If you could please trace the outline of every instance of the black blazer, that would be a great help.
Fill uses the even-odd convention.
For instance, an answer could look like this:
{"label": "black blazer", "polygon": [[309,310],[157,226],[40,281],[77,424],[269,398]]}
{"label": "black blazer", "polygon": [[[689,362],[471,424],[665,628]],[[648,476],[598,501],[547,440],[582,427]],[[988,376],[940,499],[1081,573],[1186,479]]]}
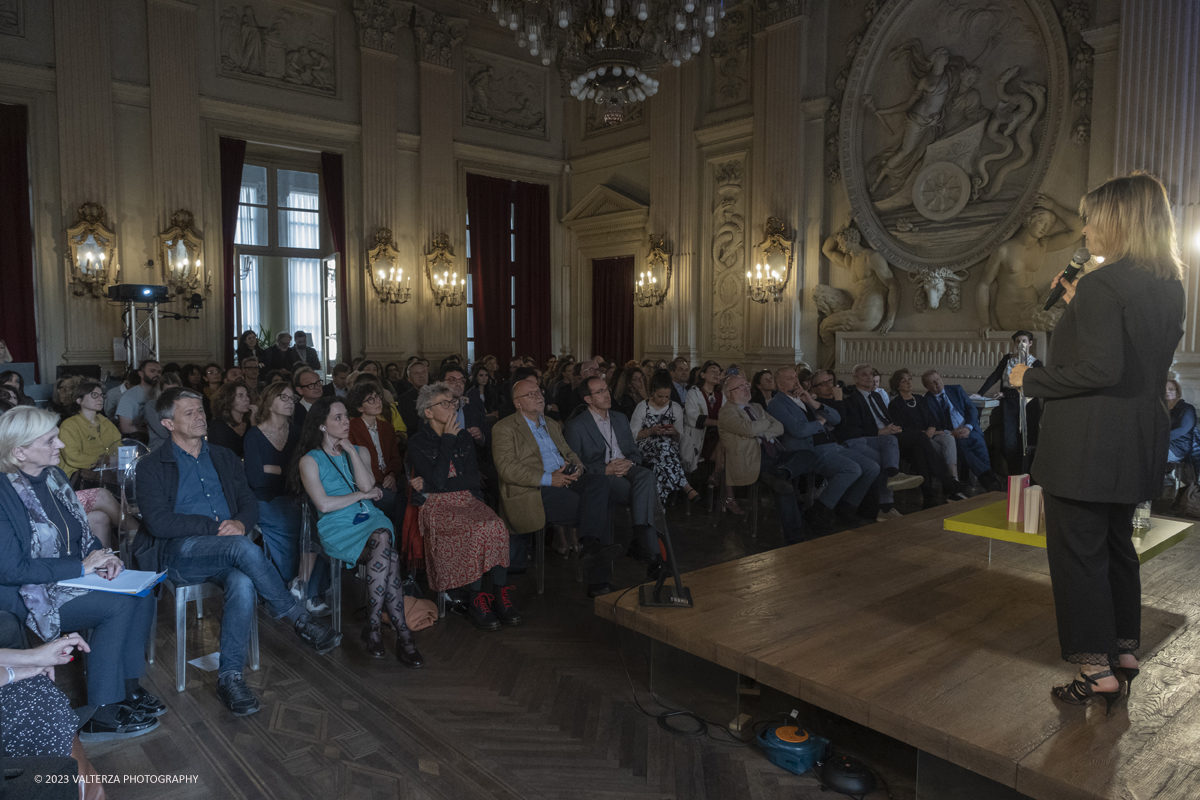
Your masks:
{"label": "black blazer", "polygon": [[[977,393],[981,395],[986,395],[990,388],[998,383],[1001,384],[1003,393],[1007,396],[1011,393],[1014,397],[1018,395],[1017,390],[1003,387],[1002,380],[1006,367],[1010,360],[1017,357],[1013,354],[1005,354],[1000,360],[997,366],[987,378]],[[1044,366],[1042,362],[1035,358],[1033,363],[1032,368],[1040,368]]]}
{"label": "black blazer", "polygon": [[1079,280],[1078,291],[1057,326],[1050,343],[1049,367],[1027,371],[1024,380],[1025,395],[1044,399],[1038,445],[1031,475],[1051,495],[1088,502],[1135,503],[1150,500],[1159,493],[1167,459],[1170,423],[1163,390],[1175,350],[1183,334],[1185,295],[1181,281],[1158,279],[1126,258],[1098,269]]}
{"label": "black blazer", "polygon": [[294,346],[283,354],[282,363],[282,367],[290,371],[294,369],[297,364],[304,363],[313,370],[318,372],[321,370],[320,355],[310,346],[306,346],[303,358],[295,346]]}
{"label": "black blazer", "polygon": [[[166,539],[205,535],[216,535],[220,523],[203,515],[179,514],[174,511],[178,491],[179,469],[172,445],[169,441],[156,450],[140,458],[136,468],[139,507],[142,513],[142,523],[131,549],[138,568],[144,570],[161,571],[161,552]],[[258,521],[258,502],[246,479],[242,461],[229,449],[209,444],[209,454],[218,475],[232,519],[243,523],[248,534]]]}
{"label": "black blazer", "polygon": [[842,421],[835,430],[840,440],[844,440],[852,438],[875,436],[879,435],[879,428],[867,401],[855,386],[848,386],[843,391],[843,409],[839,409],[842,414]]}
{"label": "black blazer", "polygon": [[937,416],[929,406],[929,400],[927,396],[914,394],[915,406],[910,408],[904,399],[898,395],[892,400],[888,407],[889,414],[894,424],[898,425],[905,431],[914,430],[923,432],[931,427],[941,429]]}
{"label": "black blazer", "polygon": [[[574,451],[589,473],[603,475],[606,468],[607,445],[590,411],[585,408],[564,426],[563,433],[569,447]],[[643,460],[633,435],[628,417],[612,408],[608,413],[614,439],[625,458],[637,465],[641,465]]]}

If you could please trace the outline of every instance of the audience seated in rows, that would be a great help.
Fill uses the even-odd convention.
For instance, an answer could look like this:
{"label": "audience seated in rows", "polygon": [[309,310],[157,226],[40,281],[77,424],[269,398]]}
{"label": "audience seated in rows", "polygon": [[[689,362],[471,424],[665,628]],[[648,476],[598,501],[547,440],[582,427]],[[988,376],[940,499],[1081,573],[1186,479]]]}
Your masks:
{"label": "audience seated in rows", "polygon": [[498,415],[500,402],[495,379],[498,373],[488,369],[485,363],[477,363],[472,369],[470,379],[470,386],[465,395],[470,402],[483,409],[486,416],[494,418]]}
{"label": "audience seated in rows", "polygon": [[604,475],[585,470],[582,463],[563,438],[560,424],[545,416],[545,401],[536,379],[529,378],[515,383],[510,390],[517,413],[497,421],[492,434],[494,461],[499,477],[500,505],[504,516],[517,534],[532,534],[550,524],[578,527],[581,549],[580,561],[585,567],[589,598],[613,592],[611,560],[623,550],[613,543],[608,517],[609,491]]}
{"label": "audience seated in rows", "polygon": [[257,403],[257,395],[265,385],[266,381],[262,371],[262,361],[257,357],[251,357],[239,362],[239,365],[243,372],[243,380],[250,391],[252,401]]}
{"label": "audience seated in rows", "polygon": [[[144,407],[144,415],[148,437],[148,445],[151,450],[157,449],[170,439],[170,432],[162,426],[156,406],[158,397],[169,388],[182,386],[183,382],[179,374],[172,372],[164,372],[153,392],[149,396]],[[210,406],[206,397],[203,398],[206,416],[210,413]]]}
{"label": "audience seated in rows", "polygon": [[[622,413],[612,408],[611,393],[603,378],[596,376],[588,379],[583,386],[585,406],[564,426],[564,439],[588,473],[605,475],[611,504],[629,507],[634,534],[633,545],[636,556],[647,563],[652,577],[656,577],[662,563],[656,530],[656,513],[663,484],[656,471],[649,467],[635,438],[630,420]],[[673,457],[678,466],[678,450]]]}
{"label": "audience seated in rows", "polygon": [[348,383],[351,372],[350,366],[344,363],[338,363],[333,367],[330,383],[326,384],[323,389],[323,396],[328,397],[338,397],[344,399],[346,398],[350,390]]}
{"label": "audience seated in rows", "polygon": [[58,581],[94,574],[111,579],[125,569],[122,561],[91,534],[86,513],[59,466],[62,443],[58,436],[57,417],[53,412],[22,406],[0,416],[0,496],[0,610],[12,613],[47,643],[65,632],[91,630],[87,679],[88,704],[96,709],[80,731],[84,740],[105,740],[143,734],[156,727],[165,707],[158,698],[144,691],[139,682],[145,671],[145,650],[153,619],[154,597],[140,597],[59,586]]}
{"label": "audience seated in rows", "polygon": [[144,415],[144,407],[148,396],[157,384],[162,372],[161,365],[156,360],[148,359],[140,363],[137,370],[140,380],[138,385],[132,387],[122,394],[116,408],[116,424],[123,435],[146,440],[146,425]]}
{"label": "audience seated in rows", "polygon": [[900,369],[893,374],[889,383],[896,396],[890,403],[888,409],[893,421],[905,431],[920,431],[930,438],[945,464],[949,473],[954,476],[958,476],[958,452],[953,433],[942,428],[940,419],[930,407],[928,396],[913,394],[913,377],[907,369]]}
{"label": "audience seated in rows", "polygon": [[294,424],[302,427],[309,409],[323,396],[323,384],[318,374],[306,366],[297,369],[289,382],[293,386],[297,396],[294,417]]}
{"label": "audience seated in rows", "polygon": [[391,519],[396,530],[402,530],[407,501],[402,483],[404,479],[404,468],[395,430],[384,416],[384,401],[380,384],[372,376],[366,375],[367,380],[358,381],[344,402],[350,416],[349,441],[365,454],[376,484],[383,494],[374,504]]}
{"label": "audience seated in rows", "polygon": [[280,366],[285,369],[292,369],[298,365],[304,365],[315,371],[321,371],[320,357],[318,351],[308,346],[308,339],[306,331],[297,330],[294,334],[292,347],[284,354]]}
{"label": "audience seated in rows", "polygon": [[976,408],[961,385],[946,385],[937,370],[927,370],[922,376],[922,382],[927,392],[926,399],[931,413],[938,422],[938,430],[948,430],[954,438],[958,455],[958,463],[963,464],[978,478],[982,486],[989,491],[997,491],[1001,489],[1000,481],[992,471],[987,446],[983,436]]}
{"label": "audience seated in rows", "polygon": [[284,331],[277,334],[275,338],[275,342],[267,348],[263,363],[266,368],[271,371],[280,370],[285,368],[284,359],[290,349],[292,341],[292,336],[288,331]]}
{"label": "audience seated in rows", "polygon": [[215,397],[216,393],[225,382],[225,371],[220,365],[211,362],[205,365],[203,372],[204,381],[203,394],[211,403]]}
{"label": "audience seated in rows", "polygon": [[679,405],[681,409],[685,405],[690,383],[690,361],[684,357],[679,357],[672,361],[668,369],[671,389],[670,400]]}
{"label": "audience seated in rows", "polygon": [[[724,401],[724,395],[720,387],[722,377],[721,366],[716,361],[707,361],[700,367],[694,384],[689,388],[684,406],[684,422],[681,439],[681,456],[684,467],[690,474],[702,462],[711,462],[714,470],[709,478],[709,486],[720,486],[724,479],[724,449],[718,432],[719,414]],[[736,514],[742,513],[732,494],[732,486],[727,484],[721,507]]]}
{"label": "audience seated in rows", "polygon": [[372,657],[383,657],[382,618],[385,609],[396,634],[396,655],[401,664],[418,669],[424,662],[406,622],[399,551],[392,522],[374,503],[383,497],[382,488],[376,484],[366,448],[357,448],[349,441],[350,419],[344,402],[337,398],[322,398],[313,404],[305,420],[289,480],[291,490],[298,495],[302,489],[307,494],[318,514],[317,530],[322,546],[332,560],[352,564],[365,557],[370,608],[367,626],[363,630],[363,639]]}
{"label": "audience seated in rows", "polygon": [[779,440],[785,433],[784,426],[759,405],[752,403],[750,386],[746,377],[736,374],[725,379],[724,400],[718,419],[718,429],[725,455],[725,475],[729,487],[752,485],[760,480],[773,491],[785,543],[792,544],[807,539],[796,495],[796,480],[811,472],[815,463],[815,453],[805,450],[787,450]]}
{"label": "audience seated in rows", "polygon": [[683,408],[672,399],[672,382],[670,374],[662,369],[651,379],[649,397],[637,405],[629,424],[634,435],[644,464],[654,471],[659,498],[664,505],[672,492],[681,490],[692,500],[698,499],[699,493],[690,485],[682,456],[680,443],[683,435],[684,417]]}
{"label": "audience seated in rows", "polygon": [[78,411],[61,422],[59,437],[64,444],[61,454],[61,467],[71,478],[81,469],[90,469],[105,455],[112,452],[114,447],[121,441],[121,434],[114,424],[102,414],[105,396],[103,386],[97,381],[86,379],[76,385],[74,402]]}
{"label": "audience seated in rows", "polygon": [[614,399],[613,407],[628,418],[632,418],[633,413],[638,404],[647,399],[647,383],[644,375],[634,361],[629,363],[617,373],[613,391]]}
{"label": "audience seated in rows", "polygon": [[[510,556],[508,527],[483,500],[481,475],[476,456],[476,440],[460,426],[457,416],[457,401],[450,386],[440,381],[420,387],[416,407],[424,422],[408,442],[406,465],[421,489],[413,494],[413,504],[419,508],[419,525],[424,545],[429,587],[437,592],[464,587],[468,593],[468,618],[479,630],[498,631],[500,625],[520,625],[522,618],[515,601],[516,590],[506,582]],[[490,577],[491,592],[483,592],[482,575]]]}
{"label": "audience seated in rows", "polygon": [[238,338],[238,346],[235,353],[236,363],[244,368],[246,361],[252,358],[262,361],[267,358],[267,350],[260,345],[257,334],[252,330],[247,329]]}
{"label": "audience seated in rows", "polygon": [[242,463],[231,450],[205,441],[208,426],[199,394],[177,386],[163,393],[155,404],[163,426],[171,432],[171,441],[139,460],[136,470],[143,525],[132,548],[140,570],[164,571],[177,586],[211,582],[224,588],[224,606],[221,625],[217,696],[235,716],[257,712],[260,703],[242,676],[252,619],[261,595],[272,617],[287,619],[300,639],[319,653],[326,653],[340,642],[340,636],[309,614],[304,604],[289,592],[272,562],[247,536],[259,520],[259,502],[248,484]]}
{"label": "audience seated in rows", "polygon": [[1168,467],[1187,462],[1195,472],[1200,466],[1200,432],[1196,428],[1197,417],[1194,406],[1182,398],[1182,390],[1178,381],[1171,379],[1166,382],[1165,397],[1169,415],[1171,429],[1168,450]]}

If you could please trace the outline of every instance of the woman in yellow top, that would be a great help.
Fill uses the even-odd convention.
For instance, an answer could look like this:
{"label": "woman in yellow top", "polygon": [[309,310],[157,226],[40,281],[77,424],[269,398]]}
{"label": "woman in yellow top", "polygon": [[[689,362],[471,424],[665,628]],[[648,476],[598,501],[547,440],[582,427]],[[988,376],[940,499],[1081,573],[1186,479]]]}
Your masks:
{"label": "woman in yellow top", "polygon": [[[92,379],[83,379],[74,391],[74,401],[80,411],[63,419],[58,436],[65,445],[60,452],[60,467],[72,478],[79,469],[90,468],[107,452],[121,441],[121,434],[114,424],[102,415],[105,394],[102,384]],[[86,512],[90,528],[105,547],[111,546],[110,530],[120,522],[120,507],[115,497],[106,488],[81,490],[76,493]]]}

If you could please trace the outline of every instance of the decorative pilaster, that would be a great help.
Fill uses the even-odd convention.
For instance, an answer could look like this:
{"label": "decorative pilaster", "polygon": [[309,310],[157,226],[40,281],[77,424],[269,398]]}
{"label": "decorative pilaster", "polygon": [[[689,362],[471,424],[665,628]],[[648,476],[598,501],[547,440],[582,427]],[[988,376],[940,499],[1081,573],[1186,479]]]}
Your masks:
{"label": "decorative pilaster", "polygon": [[[461,95],[454,69],[454,51],[465,33],[465,22],[414,5],[411,20],[420,72],[420,187],[421,221],[417,240],[422,254],[429,251],[437,234],[447,234],[456,256],[460,276],[467,273],[464,237],[464,220],[460,212],[453,145]],[[466,333],[465,306],[451,308],[435,307],[428,282],[422,279],[418,299],[422,315],[421,334],[423,351],[428,357],[461,351],[465,347]]]}
{"label": "decorative pilaster", "polygon": [[[85,203],[94,202],[109,210],[112,227],[119,235],[122,221],[117,194],[113,113],[111,92],[112,74],[109,2],[93,0],[54,0],[55,80],[62,229],[53,232],[61,253],[65,243],[64,228],[76,222],[76,210]],[[111,337],[120,334],[120,318],[117,309],[93,298],[53,299],[47,307],[56,309],[66,326],[66,345],[61,357],[69,363],[110,363],[112,359]],[[120,249],[117,257],[124,264]]]}
{"label": "decorative pilaster", "polygon": [[[768,217],[782,218],[787,235],[797,237],[804,229],[807,201],[804,188],[811,183],[825,185],[821,173],[821,136],[816,132],[815,164],[810,153],[811,133],[806,127],[802,99],[805,67],[807,16],[788,16],[755,35],[757,78],[754,82],[753,199],[747,248],[762,241]],[[794,363],[803,353],[800,337],[801,300],[807,265],[801,256],[780,302],[747,303],[745,348],[748,359],[754,363]],[[751,263],[759,256],[752,250]]]}
{"label": "decorative pilaster", "polygon": [[[401,260],[399,264],[415,282],[420,280],[418,249],[411,235],[405,236],[401,230],[398,207],[400,200],[399,168],[396,141],[397,117],[397,75],[396,30],[400,20],[393,0],[355,0],[354,11],[358,36],[362,86],[361,101],[363,167],[363,228],[365,237],[370,241],[381,228],[398,232],[396,244]],[[398,305],[377,302],[372,284],[366,281],[364,354],[388,360],[406,355],[405,346],[416,341],[418,303]]]}
{"label": "decorative pilaster", "polygon": [[[175,0],[149,0],[146,7],[150,91],[151,159],[156,232],[170,228],[172,215],[182,208],[192,213],[194,227],[207,237],[205,253],[219,254],[220,237],[219,220],[215,228],[205,220],[204,213],[196,32],[198,26],[196,6]],[[210,334],[219,323],[220,309],[214,303],[199,322],[185,325],[169,323],[160,326],[161,350],[173,357],[197,359],[209,357]],[[156,283],[164,280],[165,263],[143,271],[139,265],[125,264],[127,281]],[[204,268],[211,281],[220,286],[219,259],[206,258]]]}
{"label": "decorative pilaster", "polygon": [[1200,197],[1200,87],[1195,78],[1200,72],[1200,5],[1169,0],[1123,0],[1122,5],[1119,64],[1119,92],[1117,101],[1114,174],[1123,174],[1135,169],[1149,170],[1164,182],[1175,213],[1183,259],[1190,268],[1184,273],[1187,296],[1185,331],[1175,364],[1186,393],[1193,397],[1200,384]]}

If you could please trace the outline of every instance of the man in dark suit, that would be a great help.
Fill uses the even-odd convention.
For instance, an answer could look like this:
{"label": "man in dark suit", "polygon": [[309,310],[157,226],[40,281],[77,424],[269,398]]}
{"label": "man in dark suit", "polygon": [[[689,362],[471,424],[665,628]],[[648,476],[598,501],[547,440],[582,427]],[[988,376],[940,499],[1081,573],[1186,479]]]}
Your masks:
{"label": "man in dark suit", "polygon": [[966,392],[960,385],[945,385],[937,370],[928,370],[921,377],[927,392],[926,398],[932,411],[940,421],[939,428],[950,432],[954,436],[960,463],[965,462],[972,473],[978,477],[981,483],[989,492],[1001,489],[1000,481],[991,470],[990,460],[979,422],[978,413]]}
{"label": "man in dark suit", "polygon": [[410,388],[397,398],[397,407],[410,436],[418,430],[421,420],[416,410],[416,401],[421,387],[427,384],[429,379],[429,366],[427,361],[418,358],[410,363],[406,371],[406,381]]}
{"label": "man in dark suit", "polygon": [[588,379],[599,374],[599,369],[596,361],[581,361],[574,365],[571,380],[560,387],[554,398],[557,409],[558,419],[563,422],[569,419],[575,408],[583,404],[583,399],[580,388]]}
{"label": "man in dark suit", "polygon": [[875,390],[873,368],[868,364],[858,364],[853,369],[854,387],[845,389],[843,423],[837,430],[843,441],[856,437],[892,436],[896,438],[902,456],[910,462],[914,471],[924,479],[921,485],[925,508],[938,504],[933,492],[932,478],[939,478],[944,495],[951,496],[961,492],[957,477],[950,474],[947,465],[926,433],[918,430],[906,431],[894,423],[882,399]]}
{"label": "man in dark suit", "polygon": [[672,383],[672,401],[678,403],[682,409],[685,405],[688,389],[687,384],[690,368],[690,361],[683,357],[678,357],[672,362],[669,370]]}
{"label": "man in dark suit", "polygon": [[[1028,464],[1032,462],[1033,452],[1036,447],[1040,420],[1041,401],[1036,398],[1030,398],[1026,404],[1028,459],[1022,458],[1019,416],[1020,392],[1010,382],[1009,375],[1014,366],[1020,363],[1019,351],[1004,355],[977,393],[986,397],[993,385],[1000,384],[1000,413],[992,418],[1000,417],[1002,430],[1005,456],[1010,475],[1027,471]],[[1019,330],[1013,334],[1012,339],[1017,351],[1023,343],[1028,349],[1025,365],[1032,368],[1042,368],[1042,362],[1031,354],[1035,336],[1029,331]]]}
{"label": "man in dark suit", "polygon": [[283,359],[283,368],[292,371],[298,363],[303,363],[315,371],[321,371],[320,357],[316,350],[308,346],[307,335],[304,331],[296,330],[294,337],[294,344],[287,352]]}
{"label": "man in dark suit", "polygon": [[346,398],[349,390],[348,383],[348,377],[351,371],[350,365],[343,363],[338,363],[333,367],[332,374],[332,381],[323,387],[323,397],[331,397],[335,396],[344,399]]}
{"label": "man in dark suit", "polygon": [[274,345],[267,349],[263,366],[269,371],[285,368],[285,359],[291,347],[292,337],[290,333],[285,331],[278,334]]}
{"label": "man in dark suit", "polygon": [[171,440],[139,461],[136,469],[143,524],[132,549],[141,570],[167,571],[169,578],[178,585],[212,582],[223,587],[225,595],[221,630],[217,696],[237,717],[258,712],[260,703],[241,676],[252,622],[260,595],[274,618],[287,618],[299,638],[322,655],[339,644],[341,636],[308,614],[304,603],[290,593],[270,559],[246,536],[258,521],[258,502],[248,484],[241,461],[231,450],[206,443],[207,424],[200,394],[175,386],[160,395],[155,406],[162,424],[171,434]]}
{"label": "man in dark suit", "polygon": [[655,512],[658,503],[655,472],[642,464],[643,460],[633,436],[628,418],[620,412],[613,410],[611,394],[603,378],[594,376],[581,385],[585,405],[564,428],[564,436],[569,446],[578,455],[588,473],[604,475],[609,486],[610,502],[630,507],[636,547],[641,546],[655,576],[661,562],[655,529]]}

